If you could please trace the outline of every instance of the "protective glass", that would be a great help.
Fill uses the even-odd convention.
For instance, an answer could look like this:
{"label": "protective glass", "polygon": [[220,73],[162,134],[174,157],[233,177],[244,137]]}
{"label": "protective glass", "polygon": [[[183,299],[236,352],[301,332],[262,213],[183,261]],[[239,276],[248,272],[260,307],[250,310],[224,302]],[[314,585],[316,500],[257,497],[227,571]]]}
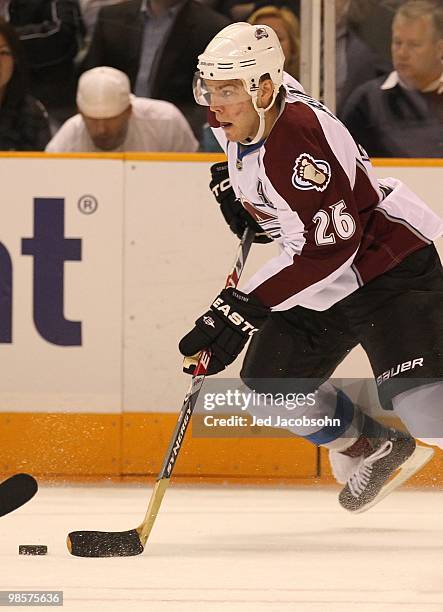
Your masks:
{"label": "protective glass", "polygon": [[242,80],[238,79],[224,80],[213,80],[201,78],[200,73],[196,72],[194,76],[193,87],[194,98],[199,105],[206,106],[223,106],[231,104],[237,104],[251,99],[250,95],[246,91]]}

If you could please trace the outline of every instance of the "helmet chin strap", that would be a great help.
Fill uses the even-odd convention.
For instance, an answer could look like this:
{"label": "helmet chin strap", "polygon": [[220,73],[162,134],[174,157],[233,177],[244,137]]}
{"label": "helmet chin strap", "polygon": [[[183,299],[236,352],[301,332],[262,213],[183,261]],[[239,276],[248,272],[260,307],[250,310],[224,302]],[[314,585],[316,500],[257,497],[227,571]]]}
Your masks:
{"label": "helmet chin strap", "polygon": [[265,122],[265,114],[273,105],[277,96],[277,92],[274,91],[270,104],[266,108],[262,108],[258,107],[257,102],[257,91],[252,96],[252,101],[254,108],[258,115],[259,119],[259,125],[258,130],[254,138],[244,141],[240,141],[240,144],[245,145],[251,145],[255,144],[260,141],[263,137],[266,125]]}

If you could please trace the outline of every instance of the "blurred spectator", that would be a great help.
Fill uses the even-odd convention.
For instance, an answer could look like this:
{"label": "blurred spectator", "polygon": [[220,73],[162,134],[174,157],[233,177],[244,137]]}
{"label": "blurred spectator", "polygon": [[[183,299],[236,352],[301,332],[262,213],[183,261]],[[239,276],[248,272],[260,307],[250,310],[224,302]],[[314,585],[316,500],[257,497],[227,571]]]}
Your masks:
{"label": "blurred spectator", "polygon": [[[215,9],[225,14],[234,21],[246,21],[251,14],[257,10],[270,4],[269,0],[256,0],[252,2],[249,0],[219,0],[214,7]],[[300,0],[275,0],[272,4],[279,7],[288,7],[299,19],[300,15]]]}
{"label": "blurred spectator", "polygon": [[337,114],[340,114],[344,103],[352,92],[360,85],[381,75],[388,73],[390,64],[383,64],[369,47],[352,28],[348,18],[351,4],[351,0],[336,0],[336,106]]}
{"label": "blurred spectator", "polygon": [[69,119],[60,129],[45,149],[49,152],[145,151],[197,151],[198,144],[187,121],[177,108],[169,102],[140,98],[131,95],[129,79],[125,73],[110,67],[97,67],[86,72],[80,77],[77,95],[77,103],[80,113]]}
{"label": "blurred spectator", "polygon": [[86,39],[88,42],[91,40],[93,32],[97,19],[99,10],[105,6],[107,6],[120,3],[125,0],[80,0],[80,6],[83,20],[86,32]]}
{"label": "blurred spectator", "polygon": [[211,9],[195,0],[128,0],[121,3],[101,9],[99,13],[91,44],[83,65],[85,69],[100,65],[112,66],[123,71],[128,75],[136,95],[167,100],[177,105],[184,113],[194,130],[198,135],[205,119],[204,111],[195,104],[192,93],[192,83],[198,56],[217,32],[229,23],[227,19]]}
{"label": "blurred spectator", "polygon": [[391,44],[391,36],[392,22],[396,11],[406,0],[352,0],[349,12],[349,18],[351,27],[354,31],[372,50],[382,64],[389,66],[388,71],[392,70],[390,46]]}
{"label": "blurred spectator", "polygon": [[365,148],[369,155],[377,157],[443,157],[443,2],[436,0],[409,0],[398,9],[393,22],[392,47],[392,57],[395,70],[386,78],[373,80],[357,89],[344,108],[342,119],[357,141]]}
{"label": "blurred spectator", "polygon": [[248,22],[254,25],[261,24],[270,26],[276,33],[280,42],[285,58],[284,70],[292,76],[299,80],[300,64],[300,29],[299,20],[290,9],[284,7],[280,8],[274,5],[269,5],[255,11],[248,19]]}
{"label": "blurred spectator", "polygon": [[219,1],[217,0],[196,0],[199,2],[215,10],[218,10]]}
{"label": "blurred spectator", "polygon": [[19,151],[43,150],[50,138],[50,132],[47,114],[43,106],[27,92],[24,53],[18,37],[13,28],[7,22],[0,18],[0,150]]}
{"label": "blurred spectator", "polygon": [[75,111],[75,94],[74,59],[80,47],[83,33],[83,27],[78,0],[7,0],[6,5],[7,19],[19,34],[30,68],[30,86],[32,94],[44,104],[51,118],[58,125]]}

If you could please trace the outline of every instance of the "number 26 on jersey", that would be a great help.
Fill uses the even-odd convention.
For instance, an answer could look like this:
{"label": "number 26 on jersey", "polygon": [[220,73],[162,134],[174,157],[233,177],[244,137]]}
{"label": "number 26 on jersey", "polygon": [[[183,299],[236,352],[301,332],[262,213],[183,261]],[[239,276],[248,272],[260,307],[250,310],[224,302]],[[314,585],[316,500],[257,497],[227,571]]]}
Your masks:
{"label": "number 26 on jersey", "polygon": [[342,200],[330,206],[331,212],[320,209],[312,219],[316,223],[315,236],[315,241],[318,246],[331,245],[336,243],[338,237],[343,240],[348,240],[353,236],[356,230],[356,226],[355,221],[351,214],[345,212],[346,206],[345,201]]}

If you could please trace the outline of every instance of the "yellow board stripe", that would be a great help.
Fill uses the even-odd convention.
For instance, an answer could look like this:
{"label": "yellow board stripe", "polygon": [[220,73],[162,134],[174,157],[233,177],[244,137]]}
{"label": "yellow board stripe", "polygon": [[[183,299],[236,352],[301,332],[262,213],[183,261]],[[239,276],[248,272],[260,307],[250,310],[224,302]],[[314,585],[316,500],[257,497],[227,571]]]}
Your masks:
{"label": "yellow board stripe", "polygon": [[393,167],[443,167],[443,159],[437,158],[428,159],[412,158],[380,158],[376,159],[373,159],[372,162],[374,166],[382,167],[386,166]]}
{"label": "yellow board stripe", "polygon": [[15,159],[84,159],[123,160],[125,155],[118,153],[53,153],[31,152],[0,152],[0,158]]}
{"label": "yellow board stripe", "polygon": [[[137,152],[115,153],[55,153],[33,152],[0,152],[0,158],[9,158],[14,159],[18,158],[29,159],[110,159],[132,161],[145,161],[158,162],[162,161],[181,162],[215,162],[227,159],[223,153],[177,153],[161,152],[145,153]],[[443,167],[443,159],[393,158],[374,158],[372,162],[374,166],[382,167],[386,166],[393,167]]]}
{"label": "yellow board stripe", "polygon": [[215,162],[227,159],[223,153],[169,153],[165,152],[147,153],[136,152],[116,153],[54,153],[32,152],[0,152],[0,158],[21,159],[94,159],[109,160],[132,161],[142,161],[161,162],[165,161],[174,162]]}

